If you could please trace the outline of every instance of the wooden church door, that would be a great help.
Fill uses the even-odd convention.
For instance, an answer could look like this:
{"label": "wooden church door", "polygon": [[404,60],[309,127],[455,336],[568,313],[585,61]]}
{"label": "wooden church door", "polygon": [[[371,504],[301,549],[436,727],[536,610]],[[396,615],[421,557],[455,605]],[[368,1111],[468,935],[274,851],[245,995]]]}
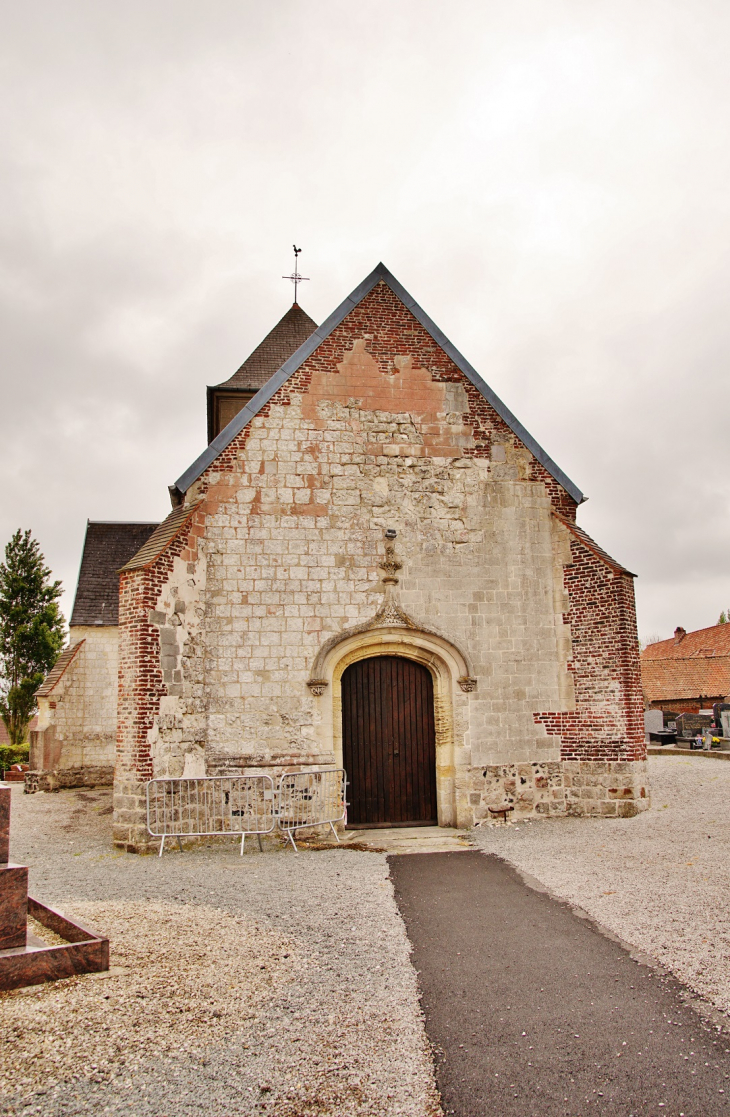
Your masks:
{"label": "wooden church door", "polygon": [[343,762],[348,778],[348,826],[386,826],[435,824],[437,820],[433,684],[430,672],[423,666],[409,659],[393,656],[382,656],[360,660],[347,668],[342,677]]}

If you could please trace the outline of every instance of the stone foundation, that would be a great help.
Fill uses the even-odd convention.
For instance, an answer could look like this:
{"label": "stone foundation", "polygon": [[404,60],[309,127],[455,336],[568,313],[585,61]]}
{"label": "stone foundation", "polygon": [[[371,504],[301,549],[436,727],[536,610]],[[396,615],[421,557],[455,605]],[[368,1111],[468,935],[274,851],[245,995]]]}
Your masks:
{"label": "stone foundation", "polygon": [[147,853],[158,847],[160,841],[154,839],[149,835],[146,824],[146,783],[116,778],[114,786],[113,806],[114,810],[113,839],[114,846],[131,853]]}
{"label": "stone foundation", "polygon": [[26,772],[24,781],[26,794],[41,791],[46,791],[50,792],[73,788],[112,787],[114,780],[114,766],[88,766],[90,767],[66,768],[51,770],[30,770]]}
{"label": "stone foundation", "polygon": [[[458,825],[465,828],[490,820],[489,807],[514,806],[513,820],[534,817],[585,817],[630,818],[650,807],[646,761],[555,761],[486,766],[469,770],[467,795],[459,797]],[[114,846],[128,852],[147,853],[159,847],[159,839],[151,838],[146,827],[146,784],[117,780],[114,797]],[[258,767],[239,774],[270,774],[276,779],[283,769]],[[308,765],[299,763],[296,768],[303,771]]]}
{"label": "stone foundation", "polygon": [[508,804],[514,807],[513,818],[568,816],[597,817],[632,817],[650,806],[646,761],[557,761],[553,762],[495,765],[471,770],[470,802],[475,824],[491,818],[488,808]]}

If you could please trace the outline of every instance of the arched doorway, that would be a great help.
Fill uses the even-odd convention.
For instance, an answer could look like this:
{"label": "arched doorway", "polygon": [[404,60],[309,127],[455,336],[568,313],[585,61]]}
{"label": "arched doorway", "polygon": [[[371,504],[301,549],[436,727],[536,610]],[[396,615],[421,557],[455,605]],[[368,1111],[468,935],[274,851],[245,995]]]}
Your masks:
{"label": "arched doorway", "polygon": [[360,659],[346,667],[341,679],[343,763],[348,775],[348,824],[356,826],[434,825],[437,821],[436,756],[433,679],[428,668],[413,660],[394,654]]}

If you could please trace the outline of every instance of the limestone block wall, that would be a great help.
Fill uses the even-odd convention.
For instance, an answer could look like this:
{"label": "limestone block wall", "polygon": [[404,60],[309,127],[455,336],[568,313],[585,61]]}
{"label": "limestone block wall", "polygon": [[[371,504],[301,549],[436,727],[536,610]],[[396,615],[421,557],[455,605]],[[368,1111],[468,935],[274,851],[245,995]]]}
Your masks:
{"label": "limestone block wall", "polygon": [[513,818],[559,816],[632,817],[649,806],[649,790],[646,761],[566,761],[510,765],[488,765],[480,772],[472,772],[470,798],[474,821],[478,826],[493,819],[488,810],[506,804],[513,807]]}
{"label": "limestone block wall", "polygon": [[122,574],[119,725],[114,839],[131,849],[146,843],[142,818],[144,781],[154,775],[268,771],[338,762],[336,651],[327,677],[308,687],[319,649],[371,621],[383,602],[383,530],[396,528],[399,570],[398,600],[412,630],[434,629],[473,665],[474,682],[466,694],[445,666],[452,752],[448,763],[454,822],[469,826],[495,797],[521,794],[520,810],[542,814],[546,802],[561,802],[564,810],[593,813],[597,787],[608,804],[643,801],[641,704],[630,576],[570,531],[576,505],[394,295],[381,283],[358,305],[225,449],[186,494],[187,518],[168,547],[144,568]]}
{"label": "limestone block wall", "polygon": [[117,626],[73,626],[69,634],[69,648],[60,661],[60,670],[52,672],[38,694],[39,720],[31,739],[30,767],[34,775],[32,786],[42,790],[64,787],[110,785],[113,779],[117,714],[118,634]]}

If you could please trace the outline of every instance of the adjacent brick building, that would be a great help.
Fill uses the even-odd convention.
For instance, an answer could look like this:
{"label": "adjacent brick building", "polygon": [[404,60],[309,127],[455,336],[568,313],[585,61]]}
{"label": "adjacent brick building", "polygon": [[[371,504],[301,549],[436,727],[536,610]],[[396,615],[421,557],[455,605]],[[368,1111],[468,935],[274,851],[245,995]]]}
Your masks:
{"label": "adjacent brick building", "polygon": [[730,700],[730,624],[726,623],[688,633],[682,627],[677,627],[673,637],[647,646],[641,654],[641,675],[646,707],[674,713],[697,713],[701,709],[709,709],[716,703]]}
{"label": "adjacent brick building", "polygon": [[[488,807],[510,801],[518,814],[630,815],[648,805],[639,660],[631,574],[599,548],[574,522],[582,495],[382,264],[321,325],[310,333],[252,396],[225,426],[217,431],[216,389],[209,389],[209,447],[171,488],[173,511],[121,570],[119,606],[119,675],[114,841],[130,850],[145,847],[144,784],[149,777],[281,771],[346,763],[354,823],[368,825],[427,823],[467,826],[488,817]],[[309,324],[289,312],[290,345]]]}

